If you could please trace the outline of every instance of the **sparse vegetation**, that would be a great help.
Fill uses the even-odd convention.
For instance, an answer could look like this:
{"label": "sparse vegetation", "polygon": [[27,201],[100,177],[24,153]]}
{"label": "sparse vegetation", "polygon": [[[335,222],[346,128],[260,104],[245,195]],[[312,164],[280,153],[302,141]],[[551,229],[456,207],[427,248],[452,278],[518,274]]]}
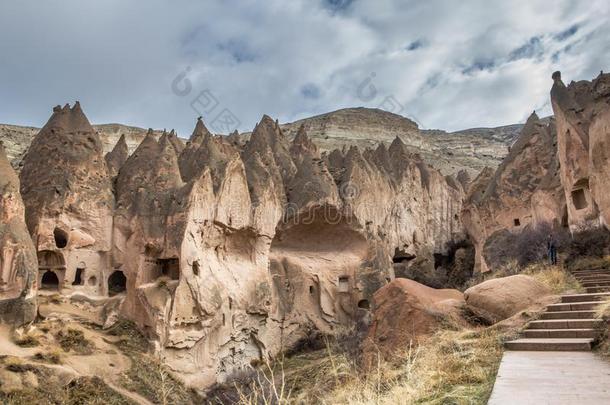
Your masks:
{"label": "sparse vegetation", "polygon": [[33,335],[29,333],[26,333],[20,336],[15,336],[13,340],[15,344],[21,347],[34,347],[39,346],[40,343],[38,338]]}
{"label": "sparse vegetation", "polygon": [[56,350],[51,350],[53,351],[41,352],[37,352],[32,358],[36,361],[52,364],[60,364],[62,363],[60,351]]}
{"label": "sparse vegetation", "polygon": [[66,330],[61,330],[54,336],[61,347],[65,352],[73,351],[79,354],[91,354],[93,350],[94,346],[92,342],[85,338],[83,331],[77,329],[69,328]]}
{"label": "sparse vegetation", "polygon": [[250,383],[238,385],[236,389],[239,404],[284,403],[377,404],[416,403],[439,404],[484,404],[489,397],[501,358],[503,335],[493,328],[479,329],[441,330],[420,346],[407,348],[390,362],[380,360],[369,370],[362,369],[354,358],[342,351],[340,343],[329,344],[325,349],[285,358],[271,366],[261,368]]}
{"label": "sparse vegetation", "polygon": [[519,266],[524,267],[530,264],[539,262],[546,258],[547,252],[546,242],[549,234],[552,234],[559,251],[565,250],[570,242],[569,234],[565,228],[554,227],[547,223],[544,223],[534,228],[527,227],[517,233],[505,229],[496,232],[489,237],[484,247],[484,255],[488,265],[492,268],[499,268],[504,266],[511,262],[516,261]]}
{"label": "sparse vegetation", "polygon": [[519,265],[518,260],[512,260],[499,267],[496,271],[480,274],[470,280],[469,286],[473,286],[489,279],[505,277],[520,274],[530,275],[548,287],[553,293],[558,294],[568,291],[579,292],[585,291],[575,278],[561,267],[548,265],[545,260],[524,266]]}
{"label": "sparse vegetation", "polygon": [[577,280],[569,273],[560,267],[547,265],[546,263],[538,263],[527,266],[522,272],[522,274],[530,275],[550,289],[554,294],[558,294],[570,291],[577,293],[584,292],[583,288]]}
{"label": "sparse vegetation", "polygon": [[600,258],[610,254],[610,232],[603,228],[597,228],[595,229],[590,229],[575,233],[569,243],[567,251],[566,265],[571,266],[573,262],[581,260],[583,257],[592,258]]}
{"label": "sparse vegetation", "polygon": [[147,340],[131,321],[121,320],[108,330],[108,334],[122,338],[117,345],[122,352],[131,359],[131,367],[122,377],[121,382],[124,388],[137,393],[154,403],[163,404],[182,404],[199,403],[196,394],[187,388],[170,374],[160,359],[153,357],[149,352],[150,346]]}
{"label": "sparse vegetation", "polygon": [[34,404],[49,405],[55,404],[70,405],[134,405],[134,403],[126,399],[106,385],[103,380],[97,377],[82,377],[74,379],[66,385],[66,381],[61,381],[55,376],[47,370],[43,368],[31,368],[39,381],[45,381],[36,387],[29,385],[25,385],[23,390],[18,391],[7,394],[0,392],[0,402],[7,405],[30,405]]}

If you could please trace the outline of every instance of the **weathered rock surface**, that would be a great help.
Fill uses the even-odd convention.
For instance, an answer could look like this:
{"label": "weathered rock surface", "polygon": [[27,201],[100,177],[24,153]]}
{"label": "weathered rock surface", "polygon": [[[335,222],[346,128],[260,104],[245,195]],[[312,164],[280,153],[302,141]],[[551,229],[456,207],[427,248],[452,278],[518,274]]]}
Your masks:
{"label": "weathered rock surface", "polygon": [[554,82],[551,92],[551,100],[557,123],[559,161],[561,165],[561,179],[567,203],[567,216],[570,228],[576,230],[603,225],[610,227],[610,195],[608,191],[610,183],[610,74],[601,74],[592,81],[571,82],[567,87],[562,81],[560,72],[554,72],[553,77]]}
{"label": "weathered rock surface", "polygon": [[396,137],[391,146],[361,151],[358,147],[321,154],[303,126],[291,142],[277,122],[265,115],[248,141],[211,135],[199,119],[187,146],[171,133],[156,134],[151,130],[129,157],[126,137],[104,158],[101,140],[77,105],[56,109],[49,122],[36,137],[25,158],[21,178],[29,228],[35,240],[40,261],[39,276],[43,287],[66,293],[78,292],[99,297],[121,294],[120,314],[134,321],[155,342],[170,366],[193,386],[203,387],[229,379],[255,362],[291,347],[313,329],[330,334],[347,332],[366,317],[374,292],[394,278],[392,260],[396,250],[434,261],[434,255],[444,255],[465,237],[458,215],[462,208],[463,186],[427,165]]}
{"label": "weathered rock surface", "polygon": [[532,277],[524,275],[515,275],[485,281],[464,291],[464,298],[468,306],[476,313],[494,323],[508,318],[514,315],[520,311],[534,304],[542,298],[551,294],[547,287],[542,284]]}
{"label": "weathered rock surface", "polygon": [[37,250],[39,265],[38,285],[43,289],[62,290],[80,290],[93,294],[106,294],[105,281],[109,275],[114,198],[101,142],[98,135],[89,123],[77,102],[74,106],[56,107],[49,121],[36,136],[23,160],[23,169],[20,174],[21,192],[25,205],[27,225]]}
{"label": "weathered rock surface", "polygon": [[536,114],[532,113],[517,140],[506,157],[493,175],[490,169],[482,171],[470,185],[462,214],[462,219],[476,249],[475,264],[476,271],[489,271],[483,252],[485,244],[500,231],[508,231],[518,233],[545,224],[561,226],[566,208],[559,173],[559,163],[557,155],[555,124],[552,119],[547,125],[539,119]]}
{"label": "weathered rock surface", "polygon": [[19,181],[17,175],[6,157],[2,143],[0,141],[0,323],[8,323],[18,326],[33,321],[36,316],[36,288],[37,266],[36,251],[27,229],[24,218],[25,210],[19,190]]}
{"label": "weathered rock surface", "polygon": [[363,346],[365,363],[376,364],[378,354],[386,358],[390,357],[394,354],[406,351],[439,329],[440,325],[448,320],[459,321],[461,307],[464,303],[464,296],[460,291],[451,289],[434,289],[407,279],[397,278],[376,292],[374,296],[374,304],[373,319]]}

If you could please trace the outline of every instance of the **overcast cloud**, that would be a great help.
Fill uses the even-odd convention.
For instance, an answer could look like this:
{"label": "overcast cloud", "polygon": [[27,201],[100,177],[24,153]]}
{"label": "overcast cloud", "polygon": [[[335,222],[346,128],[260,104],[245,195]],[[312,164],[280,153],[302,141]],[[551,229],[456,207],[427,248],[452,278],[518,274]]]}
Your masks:
{"label": "overcast cloud", "polygon": [[[86,1],[78,0],[16,1],[0,0],[0,123],[41,126],[46,122],[54,105],[80,100],[92,123],[117,122],[145,127],[176,129],[187,138],[198,115],[203,115],[208,125],[218,117],[227,118],[231,112],[240,131],[250,130],[264,113],[285,122],[320,113],[353,106],[384,107],[415,119],[424,127],[450,130],[521,122],[535,109],[541,115],[550,115],[549,95],[552,71],[561,70],[564,81],[590,79],[610,67],[610,3],[606,0],[572,1],[510,1],[284,0]],[[218,119],[216,128],[230,128],[230,121]]]}

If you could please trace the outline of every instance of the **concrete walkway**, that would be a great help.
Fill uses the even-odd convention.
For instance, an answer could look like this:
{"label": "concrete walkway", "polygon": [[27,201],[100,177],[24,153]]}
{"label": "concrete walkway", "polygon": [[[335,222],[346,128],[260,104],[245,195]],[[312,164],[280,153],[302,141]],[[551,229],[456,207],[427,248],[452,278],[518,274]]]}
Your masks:
{"label": "concrete walkway", "polygon": [[562,404],[577,405],[581,404],[585,405],[610,404],[610,363],[605,361],[590,352],[564,352],[506,351],[503,356],[491,397],[488,405],[509,405],[540,404],[558,405]]}

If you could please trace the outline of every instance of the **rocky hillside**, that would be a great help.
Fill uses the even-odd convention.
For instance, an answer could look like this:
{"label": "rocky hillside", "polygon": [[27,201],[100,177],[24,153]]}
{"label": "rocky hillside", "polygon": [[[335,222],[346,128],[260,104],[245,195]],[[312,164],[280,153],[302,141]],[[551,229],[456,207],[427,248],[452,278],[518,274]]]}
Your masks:
{"label": "rocky hillside", "polygon": [[[453,132],[447,132],[440,130],[421,130],[415,122],[405,117],[378,109],[360,108],[347,108],[281,125],[282,129],[289,139],[294,138],[300,126],[305,125],[309,136],[322,151],[328,151],[345,146],[357,145],[362,151],[367,147],[375,148],[380,141],[389,145],[397,135],[403,142],[411,153],[419,153],[426,162],[433,165],[445,174],[454,174],[465,168],[473,178],[486,166],[496,168],[507,153],[508,147],[515,140],[522,128],[523,124],[517,124],[492,128],[476,128]],[[39,128],[10,125],[0,125],[0,138],[4,143],[7,154],[14,167],[17,168],[34,135],[38,132]],[[118,124],[103,124],[93,126],[99,133],[105,152],[110,151],[121,135],[125,135],[130,154],[146,135],[146,129]],[[246,132],[239,136],[244,140],[249,139],[250,133]],[[158,139],[162,131],[154,131]]]}
{"label": "rocky hillside", "polygon": [[[4,124],[0,124],[0,141],[3,142],[6,153],[14,168],[19,169],[21,165],[21,161],[24,155],[31,143],[33,138],[40,130],[40,128]],[[100,139],[103,145],[104,153],[110,152],[124,133],[126,141],[130,153],[134,151],[146,135],[147,130],[141,128],[112,123],[110,124],[93,125],[94,129],[100,134]],[[162,131],[153,131],[157,138],[161,137]]]}
{"label": "rocky hillside", "polygon": [[[486,166],[494,168],[498,166],[508,151],[508,147],[517,137],[523,127],[523,123],[493,128],[476,128],[453,132],[438,130],[421,130],[417,123],[405,117],[378,109],[360,108],[347,108],[281,125],[282,130],[292,139],[301,125],[305,125],[308,134],[321,150],[326,151],[347,146],[356,145],[362,149],[376,146],[380,141],[389,145],[397,135],[411,152],[420,154],[424,160],[446,174],[454,174],[465,168],[473,178]],[[246,140],[249,136],[248,132],[242,135]]]}

